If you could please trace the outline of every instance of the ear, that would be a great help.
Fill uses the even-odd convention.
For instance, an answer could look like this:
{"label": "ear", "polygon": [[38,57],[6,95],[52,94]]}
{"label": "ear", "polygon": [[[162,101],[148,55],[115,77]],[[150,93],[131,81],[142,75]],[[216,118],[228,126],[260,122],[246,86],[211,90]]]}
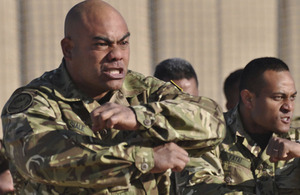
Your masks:
{"label": "ear", "polygon": [[62,50],[65,60],[69,61],[72,60],[72,54],[71,50],[73,49],[73,45],[74,45],[72,40],[70,38],[66,38],[65,36],[65,38],[61,40],[61,46]]}
{"label": "ear", "polygon": [[245,89],[241,91],[240,96],[241,94],[241,99],[246,108],[250,108],[249,109],[253,107],[254,93],[253,93],[246,89]]}

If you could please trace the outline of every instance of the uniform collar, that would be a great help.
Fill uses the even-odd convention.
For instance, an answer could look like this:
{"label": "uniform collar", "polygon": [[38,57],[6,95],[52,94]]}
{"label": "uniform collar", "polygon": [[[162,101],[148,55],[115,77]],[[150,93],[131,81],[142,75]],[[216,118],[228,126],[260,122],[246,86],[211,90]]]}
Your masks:
{"label": "uniform collar", "polygon": [[231,110],[226,113],[225,112],[225,117],[226,123],[230,130],[235,136],[235,142],[237,138],[238,137],[243,137],[243,138],[248,136],[248,135],[244,129],[241,119],[238,109],[238,105]]}
{"label": "uniform collar", "polygon": [[236,143],[238,142],[240,143],[246,147],[252,152],[257,151],[254,153],[258,154],[261,150],[260,148],[245,130],[242,122],[240,114],[238,110],[238,105],[231,110],[226,113],[225,114],[225,118],[228,130],[233,135],[235,144]]}
{"label": "uniform collar", "polygon": [[67,70],[66,65],[64,60],[62,60],[62,62],[58,68],[48,73],[46,73],[41,77],[47,80],[49,81],[44,83],[48,83],[53,85],[51,86],[54,90],[55,95],[65,101],[81,101],[81,100],[90,102],[94,99],[90,98],[77,88],[71,78]]}

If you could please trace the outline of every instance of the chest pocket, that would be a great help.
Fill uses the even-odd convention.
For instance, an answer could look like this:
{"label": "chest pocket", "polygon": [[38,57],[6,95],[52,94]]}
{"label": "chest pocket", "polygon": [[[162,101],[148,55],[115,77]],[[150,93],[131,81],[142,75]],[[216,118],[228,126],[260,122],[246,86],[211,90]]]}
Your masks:
{"label": "chest pocket", "polygon": [[243,157],[236,154],[224,151],[222,151],[220,156],[222,160],[223,170],[224,168],[225,182],[229,185],[238,185],[248,187],[254,187],[255,183],[251,169],[251,163],[250,159],[243,158]]}
{"label": "chest pocket", "polygon": [[58,101],[59,107],[61,111],[62,116],[61,116],[64,121],[66,121],[66,123],[69,129],[77,132],[81,134],[84,134],[89,136],[93,136],[93,132],[90,127],[91,125],[91,120],[88,112],[82,104],[81,102],[75,102],[68,104],[64,102],[60,101]]}

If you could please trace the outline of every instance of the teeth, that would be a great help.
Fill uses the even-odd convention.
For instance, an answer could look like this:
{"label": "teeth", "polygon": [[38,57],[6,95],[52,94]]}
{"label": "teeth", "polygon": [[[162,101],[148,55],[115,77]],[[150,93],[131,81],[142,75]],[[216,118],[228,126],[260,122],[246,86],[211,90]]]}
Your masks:
{"label": "teeth", "polygon": [[109,70],[109,73],[112,74],[120,74],[120,71],[118,70]]}

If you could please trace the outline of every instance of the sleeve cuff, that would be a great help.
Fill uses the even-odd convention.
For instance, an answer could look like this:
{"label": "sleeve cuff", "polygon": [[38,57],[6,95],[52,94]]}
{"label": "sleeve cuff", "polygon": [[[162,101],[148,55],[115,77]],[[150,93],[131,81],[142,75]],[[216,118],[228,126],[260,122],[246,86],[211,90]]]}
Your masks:
{"label": "sleeve cuff", "polygon": [[142,147],[136,146],[135,159],[135,165],[143,174],[149,172],[154,166],[154,162],[153,149],[151,148],[146,147]]}
{"label": "sleeve cuff", "polygon": [[146,130],[150,128],[151,128],[155,121],[155,114],[151,113],[152,112],[147,111],[146,107],[142,106],[134,106],[132,108],[136,114],[137,120],[141,125],[140,130]]}

